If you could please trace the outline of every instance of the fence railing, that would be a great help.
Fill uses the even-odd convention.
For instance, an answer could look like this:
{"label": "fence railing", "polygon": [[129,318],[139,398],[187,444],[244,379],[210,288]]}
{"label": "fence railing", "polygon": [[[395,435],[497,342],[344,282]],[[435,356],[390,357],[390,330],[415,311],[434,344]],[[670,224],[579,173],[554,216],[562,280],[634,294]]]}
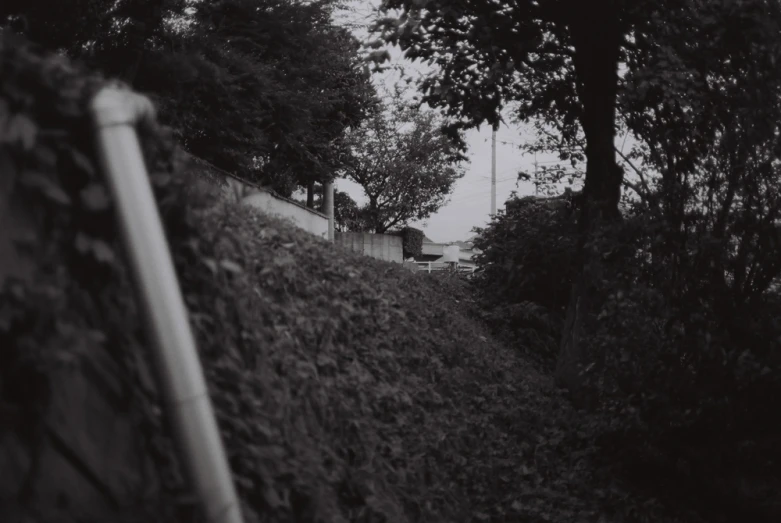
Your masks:
{"label": "fence railing", "polygon": [[[428,273],[447,270],[453,270],[456,264],[449,262],[415,262],[418,267],[419,271]],[[457,265],[457,271],[464,273],[472,273],[476,270],[474,267],[463,265]]]}

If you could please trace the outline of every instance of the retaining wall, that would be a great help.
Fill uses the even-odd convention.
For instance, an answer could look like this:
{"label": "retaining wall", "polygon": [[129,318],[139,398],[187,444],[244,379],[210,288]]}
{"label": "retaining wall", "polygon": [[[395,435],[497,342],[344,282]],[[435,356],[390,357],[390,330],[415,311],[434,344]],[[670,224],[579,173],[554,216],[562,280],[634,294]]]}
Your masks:
{"label": "retaining wall", "polygon": [[224,190],[226,194],[243,204],[257,208],[267,214],[276,216],[288,220],[298,227],[324,239],[328,239],[328,217],[324,214],[309,208],[302,204],[278,195],[273,192],[263,188],[248,185],[233,178],[228,178],[228,185]]}
{"label": "retaining wall", "polygon": [[396,236],[381,234],[346,232],[348,233],[335,232],[335,243],[343,246],[371,257],[387,261],[403,263],[403,244],[401,236]]}
{"label": "retaining wall", "polygon": [[224,196],[234,202],[248,205],[259,209],[265,213],[286,219],[298,227],[324,239],[328,239],[328,218],[325,214],[309,208],[298,202],[281,196],[268,189],[246,182],[206,161],[182,151],[181,154],[188,170],[196,171],[220,188]]}

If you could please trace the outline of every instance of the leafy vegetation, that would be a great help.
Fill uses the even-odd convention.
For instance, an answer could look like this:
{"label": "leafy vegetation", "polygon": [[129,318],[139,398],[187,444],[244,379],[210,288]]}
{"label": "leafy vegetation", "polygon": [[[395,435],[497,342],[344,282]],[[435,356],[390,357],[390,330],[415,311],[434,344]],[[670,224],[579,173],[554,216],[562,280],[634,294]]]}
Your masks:
{"label": "leafy vegetation", "polygon": [[50,2],[33,0],[29,2],[4,2],[0,8],[0,21],[28,35],[35,42],[51,50],[61,50],[105,74],[122,78],[138,90],[154,95],[163,121],[175,129],[179,143],[191,153],[241,177],[268,185],[287,197],[298,187],[332,179],[349,155],[341,141],[345,128],[361,123],[376,102],[368,71],[359,58],[358,43],[347,31],[334,25],[330,18],[335,1],[263,0],[221,0],[214,2],[192,2],[180,0],[89,0],[52,7]]}
{"label": "leafy vegetation", "polygon": [[463,159],[454,142],[441,131],[445,123],[434,111],[414,109],[401,99],[402,93],[396,92],[396,99],[362,125],[349,133],[347,141],[353,153],[353,160],[345,167],[344,176],[362,187],[368,202],[357,210],[362,230],[378,233],[405,226],[409,221],[426,219],[444,205],[455,184],[465,173],[460,163]]}
{"label": "leafy vegetation", "polygon": [[[400,43],[410,57],[433,60],[441,71],[424,78],[425,102],[450,112],[449,130],[434,113],[400,105],[381,113],[353,38],[331,22],[332,1],[263,0],[78,2],[84,14],[31,1],[0,5],[2,22],[63,53],[43,56],[3,28],[0,55],[0,405],[19,422],[10,427],[37,445],[53,370],[109,351],[123,371],[131,416],[159,468],[159,501],[123,516],[141,521],[191,519],[192,512],[153,389],[146,385],[143,370],[146,345],[104,182],[94,166],[86,103],[105,80],[72,68],[64,53],[153,94],[173,132],[151,125],[140,133],[246,514],[251,521],[544,521],[711,522],[779,520],[781,370],[779,180],[781,74],[774,64],[781,49],[779,4],[770,1],[593,3],[489,2],[383,1],[402,12],[379,23],[385,42]],[[422,276],[330,246],[284,224],[221,200],[198,174],[182,172],[175,141],[226,169],[239,170],[286,193],[303,186],[314,206],[314,183],[344,172],[364,186],[370,203],[361,209],[345,193],[335,192],[338,227],[387,231],[439,209],[461,173],[453,140],[464,127],[497,122],[499,110],[510,102],[518,119],[535,118],[540,140],[528,147],[557,152],[563,161],[587,162],[584,192],[552,198],[515,198],[475,239],[480,269],[469,285],[457,272]],[[616,164],[615,129],[631,134],[637,143],[622,157],[627,173]],[[405,256],[421,251],[422,232],[403,228]],[[555,365],[577,408],[576,412],[547,377]],[[23,490],[11,497],[40,519],[49,519]],[[542,174],[554,185],[561,169]],[[594,16],[604,24],[595,39]]]}
{"label": "leafy vegetation", "polygon": [[[591,433],[603,461],[615,473],[668,502],[691,507],[709,521],[729,521],[749,516],[757,521],[773,521],[779,517],[777,499],[771,492],[778,487],[780,454],[771,448],[781,435],[772,413],[778,408],[781,389],[779,361],[779,291],[767,289],[751,306],[734,296],[728,313],[723,309],[724,289],[698,282],[710,275],[695,264],[663,265],[661,254],[667,246],[655,216],[636,209],[627,213],[623,224],[600,238],[611,256],[606,262],[614,282],[599,313],[600,322],[591,339],[605,357],[588,374],[597,396],[583,394],[573,402],[592,411],[582,429]],[[567,199],[538,199],[529,197],[515,201],[477,237],[475,244],[486,250],[478,257],[479,273],[474,280],[484,317],[501,338],[544,367],[551,366],[556,354],[555,335],[560,331],[577,240],[576,228]],[[689,244],[690,257],[721,256],[712,244],[706,255],[702,244]],[[689,284],[683,288],[667,282],[677,273]],[[664,486],[655,478],[665,476]],[[758,251],[747,258],[762,257]]]}
{"label": "leafy vegetation", "polygon": [[[432,279],[334,247],[280,221],[220,201],[207,181],[180,172],[171,136],[154,125],[141,129],[142,142],[233,469],[248,521],[475,521],[560,517],[592,520],[609,494],[603,484],[582,480],[589,472],[579,440],[564,436],[575,414],[559,399],[550,381],[494,340],[475,316],[470,291],[456,275]],[[143,371],[147,345],[113,221],[111,200],[94,162],[86,103],[103,81],[83,74],[55,56],[42,59],[21,42],[3,34],[0,70],[9,87],[4,90],[4,121],[27,121],[29,126],[2,128],[3,172],[4,182],[3,203],[20,201],[32,217],[34,254],[28,276],[4,274],[0,294],[0,399],[6,412],[12,407],[23,409],[29,422],[18,429],[35,432],[47,405],[47,380],[54,366],[67,364],[76,369],[98,351],[108,351],[121,367],[131,415],[157,466],[160,480],[159,502],[151,506],[133,506],[121,517],[131,521],[177,521],[194,519],[156,395]],[[26,506],[27,514],[47,521],[67,516],[69,507]],[[40,93],[46,104],[26,93]]]}
{"label": "leafy vegetation", "polygon": [[402,237],[403,245],[403,255],[404,259],[420,256],[422,253],[422,247],[424,234],[421,230],[411,227],[405,227],[399,231],[399,235]]}
{"label": "leafy vegetation", "polygon": [[[400,45],[408,58],[424,60],[437,67],[435,72],[422,78],[423,102],[443,108],[456,120],[456,128],[470,128],[485,122],[497,125],[502,107],[510,106],[519,120],[537,119],[539,130],[554,129],[549,143],[568,149],[581,146],[586,160],[583,197],[578,223],[581,230],[576,277],[561,340],[557,377],[560,383],[579,396],[589,378],[585,370],[603,359],[602,348],[591,343],[614,271],[605,261],[610,255],[611,243],[599,240],[620,224],[619,202],[625,172],[616,164],[615,131],[622,126],[634,134],[654,159],[649,163],[664,173],[661,194],[677,211],[666,210],[672,235],[684,224],[687,179],[700,164],[693,156],[703,153],[721,135],[719,123],[728,126],[762,106],[761,99],[774,106],[778,98],[775,59],[778,54],[781,14],[778,3],[767,0],[743,0],[736,2],[643,1],[627,2],[540,2],[525,0],[510,5],[485,0],[455,4],[441,0],[383,0],[382,5],[388,16],[376,24],[383,42]],[[768,130],[776,117],[758,118],[759,129]],[[600,33],[593,32],[594,21],[599,20]],[[740,20],[740,29],[735,31],[733,21]]]}
{"label": "leafy vegetation", "polygon": [[473,281],[476,287],[484,318],[503,339],[519,348],[529,357],[548,367],[556,362],[558,340],[574,277],[577,245],[576,210],[571,197],[540,199],[533,197],[514,198],[507,201],[505,211],[500,211],[486,228],[476,230],[474,245],[480,251],[475,258],[478,268]]}

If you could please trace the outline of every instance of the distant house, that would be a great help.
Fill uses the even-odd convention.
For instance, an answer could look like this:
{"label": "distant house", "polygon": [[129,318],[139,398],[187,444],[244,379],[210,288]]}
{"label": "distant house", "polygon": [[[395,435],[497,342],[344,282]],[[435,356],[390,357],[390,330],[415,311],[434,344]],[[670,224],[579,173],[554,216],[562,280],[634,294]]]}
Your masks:
{"label": "distant house", "polygon": [[435,242],[426,236],[424,236],[422,247],[422,252],[420,256],[415,257],[415,261],[422,271],[427,272],[442,270],[450,264],[457,263],[459,270],[467,272],[472,272],[476,269],[476,264],[473,257],[481,251],[475,248],[471,240],[442,243]]}
{"label": "distant house", "polygon": [[459,255],[459,266],[464,267],[469,267],[473,272],[476,268],[475,256],[481,253],[482,251],[474,246],[472,238],[465,241],[458,241],[453,244],[459,246],[460,250]]}

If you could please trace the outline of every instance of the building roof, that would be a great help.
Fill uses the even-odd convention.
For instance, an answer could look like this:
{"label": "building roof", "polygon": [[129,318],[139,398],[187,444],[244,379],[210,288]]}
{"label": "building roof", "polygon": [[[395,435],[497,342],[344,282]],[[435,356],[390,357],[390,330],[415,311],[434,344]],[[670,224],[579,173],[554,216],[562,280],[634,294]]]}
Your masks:
{"label": "building roof", "polygon": [[444,244],[440,244],[432,242],[425,242],[422,246],[422,254],[427,255],[443,255],[444,251]]}

